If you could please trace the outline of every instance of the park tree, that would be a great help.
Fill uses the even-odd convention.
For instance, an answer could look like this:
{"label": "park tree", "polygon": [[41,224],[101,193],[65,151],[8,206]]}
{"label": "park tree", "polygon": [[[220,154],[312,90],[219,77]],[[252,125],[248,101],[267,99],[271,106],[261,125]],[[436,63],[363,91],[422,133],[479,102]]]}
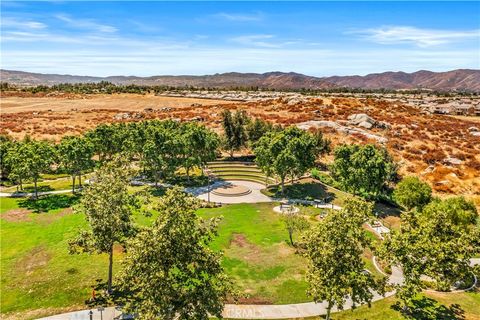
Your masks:
{"label": "park tree", "polygon": [[231,157],[233,157],[233,152],[239,150],[246,145],[248,137],[245,128],[249,120],[247,115],[244,110],[238,110],[233,114],[228,110],[224,110],[222,113],[222,123],[224,131],[224,143],[225,149],[229,151]]}
{"label": "park tree", "polygon": [[294,210],[290,210],[286,212],[285,212],[282,218],[283,218],[284,224],[289,236],[289,239],[292,246],[296,246],[295,245],[293,238],[294,233],[299,232],[299,233],[304,231],[308,229],[310,225],[308,221],[302,215],[297,212],[292,211]]}
{"label": "park tree", "polygon": [[84,214],[89,228],[81,232],[78,237],[69,241],[69,249],[71,254],[84,252],[93,253],[105,253],[109,255],[108,278],[108,291],[111,292],[112,286],[113,258],[115,244],[124,244],[127,238],[133,235],[135,230],[131,217],[133,210],[138,209],[140,204],[138,199],[134,194],[130,194],[128,190],[130,171],[128,163],[125,159],[118,158],[114,158],[111,162],[107,162],[98,170],[93,178],[93,183],[86,187],[80,200],[80,204],[75,208],[75,212]]}
{"label": "park tree", "polygon": [[143,147],[143,166],[151,173],[157,185],[161,178],[166,178],[172,175],[179,165],[179,155],[181,151],[181,141],[180,143],[177,127],[178,125],[172,121],[168,121],[166,122],[154,122],[147,126],[145,136],[146,136],[145,143]]}
{"label": "park tree", "polygon": [[66,136],[61,139],[61,141],[58,147],[59,164],[72,176],[72,192],[75,192],[75,182],[77,176],[81,188],[81,178],[82,172],[91,168],[95,165],[92,159],[94,150],[93,145],[89,140],[83,137],[71,136]]}
{"label": "park tree", "polygon": [[397,185],[393,193],[393,197],[398,204],[404,208],[411,211],[414,207],[420,209],[424,206],[429,203],[432,197],[432,190],[428,184],[422,181],[417,177],[411,176],[403,178]]}
{"label": "park tree", "polygon": [[222,254],[212,250],[209,245],[216,234],[218,219],[202,220],[195,213],[198,206],[198,200],[182,192],[180,188],[172,188],[167,191],[158,209],[159,216],[152,226],[143,230],[133,239],[128,244],[127,251],[119,278],[119,288],[125,292],[126,298],[125,310],[136,314],[143,319],[208,319],[212,317],[220,318],[228,295],[232,290],[231,282],[227,277],[221,265]]}
{"label": "park tree", "polygon": [[284,186],[287,175],[300,176],[313,167],[318,154],[314,137],[311,134],[296,127],[290,127],[281,131],[272,131],[267,133],[258,141],[254,150],[255,160],[257,164],[267,176],[274,174],[280,177],[282,194],[284,191]]}
{"label": "park tree", "polygon": [[386,150],[386,149],[377,147],[371,144],[363,145],[351,144],[353,145],[342,145],[335,148],[334,153],[335,158],[334,162],[331,166],[331,171],[334,177],[344,189],[355,194],[360,194],[378,196],[388,182],[393,181],[396,175],[396,165]]}
{"label": "park tree", "polygon": [[0,179],[2,180],[7,179],[11,171],[12,167],[11,163],[8,160],[9,156],[9,152],[10,153],[14,152],[15,145],[16,143],[10,136],[6,135],[0,135]]}
{"label": "park tree", "polygon": [[308,261],[307,277],[308,287],[307,294],[311,296],[315,302],[327,301],[327,312],[326,319],[330,319],[331,309],[335,306],[342,310],[348,296],[352,299],[353,307],[361,303],[370,303],[373,297],[373,290],[383,295],[385,287],[385,279],[376,280],[371,273],[365,271],[365,264],[362,258],[363,252],[370,244],[366,231],[362,226],[372,215],[373,205],[357,198],[349,198],[342,210],[333,210],[319,223],[308,230],[302,238],[301,246],[304,250],[304,254]]}
{"label": "park tree", "polygon": [[272,123],[266,121],[259,118],[255,118],[254,120],[248,121],[246,128],[247,135],[250,146],[254,146],[256,142],[268,132],[274,130],[274,125],[273,127]]}
{"label": "park tree", "polygon": [[180,145],[181,143],[180,158],[181,164],[185,169],[187,175],[187,179],[190,180],[190,172],[193,167],[200,167],[207,164],[207,162],[215,160],[219,143],[218,137],[215,133],[203,126],[200,126],[195,123],[189,123],[182,125],[180,134],[179,135]]}
{"label": "park tree", "polygon": [[101,124],[86,133],[86,137],[90,140],[93,145],[95,153],[98,155],[100,162],[108,161],[111,160],[114,155],[127,151],[127,152],[131,151],[130,146],[131,146],[129,133],[125,124],[121,123],[119,124]]}
{"label": "park tree", "polygon": [[419,293],[422,287],[421,276],[425,275],[433,279],[438,290],[449,290],[456,281],[465,279],[471,270],[469,259],[480,252],[480,233],[477,222],[478,214],[473,204],[460,197],[443,200],[435,199],[427,205],[421,211],[417,210],[404,212],[401,217],[402,221],[400,230],[392,230],[383,243],[379,255],[383,259],[402,268],[405,280],[403,284],[399,286],[398,295],[403,307],[407,312],[412,309],[415,296]]}
{"label": "park tree", "polygon": [[35,199],[38,199],[38,189],[37,184],[41,173],[48,171],[56,159],[55,151],[51,143],[47,141],[42,141],[34,140],[28,137],[26,137],[22,142],[17,144],[9,153],[6,160],[11,167],[10,178],[20,181],[20,185],[26,179],[32,179],[34,183],[34,195]]}

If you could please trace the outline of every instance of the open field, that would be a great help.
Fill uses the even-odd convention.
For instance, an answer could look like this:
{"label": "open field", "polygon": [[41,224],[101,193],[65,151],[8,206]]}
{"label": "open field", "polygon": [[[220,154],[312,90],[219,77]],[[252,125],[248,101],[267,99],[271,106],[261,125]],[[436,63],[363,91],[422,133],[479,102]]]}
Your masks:
{"label": "open field", "polygon": [[[148,119],[174,119],[199,121],[219,132],[221,127],[221,110],[226,109],[245,109],[251,116],[261,118],[284,126],[302,123],[306,126],[318,127],[332,140],[333,144],[353,142],[362,143],[372,142],[385,145],[400,165],[400,174],[405,175],[416,175],[429,182],[437,194],[462,194],[470,197],[480,204],[480,137],[472,134],[473,127],[479,129],[478,117],[457,117],[427,114],[419,109],[399,102],[365,98],[307,97],[295,100],[282,97],[265,101],[243,102],[131,94],[116,94],[114,95],[89,95],[69,97],[29,97],[10,96],[2,97],[1,104],[2,109],[1,132],[20,138],[27,134],[39,138],[59,140],[61,136],[69,134],[79,134],[101,123],[136,121]],[[360,128],[349,123],[348,116],[359,113],[365,113],[378,122],[386,123],[385,127]],[[332,159],[327,157],[323,160],[327,162]]]}

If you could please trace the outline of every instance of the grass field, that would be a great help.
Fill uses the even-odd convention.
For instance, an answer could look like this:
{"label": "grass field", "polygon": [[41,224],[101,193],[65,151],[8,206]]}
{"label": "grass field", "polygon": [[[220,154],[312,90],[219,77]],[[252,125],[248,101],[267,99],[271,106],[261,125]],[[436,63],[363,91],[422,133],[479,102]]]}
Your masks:
{"label": "grass field", "polygon": [[[76,235],[79,230],[85,227],[84,217],[80,214],[73,214],[70,207],[78,200],[70,195],[51,195],[36,202],[26,199],[0,198],[1,243],[1,305],[2,319],[26,319],[84,308],[84,301],[90,297],[91,289],[97,279],[106,278],[108,256],[104,255],[68,255],[67,242]],[[272,210],[273,204],[236,204],[213,209],[200,209],[198,215],[204,218],[223,216],[219,229],[219,235],[212,244],[213,249],[224,251],[223,266],[245,296],[240,303],[271,303],[275,304],[304,302],[309,300],[305,293],[307,285],[304,279],[306,261],[296,254],[287,241],[288,237],[281,220]],[[431,301],[425,301],[426,308],[435,310],[430,312],[448,312],[450,304],[458,304],[467,319],[480,319],[480,293],[462,293],[458,294],[437,294],[430,297],[447,307],[433,307]],[[334,319],[371,319],[383,314],[389,319],[400,319],[402,314],[391,308],[394,300],[390,298],[373,304],[373,308],[361,307],[353,311],[346,311],[335,315]],[[154,218],[137,214],[133,217],[138,224],[149,225]],[[119,247],[115,252],[114,271],[118,270],[123,250]],[[368,270],[376,272],[369,258],[372,255],[367,251],[364,258]],[[314,217],[321,209],[308,208],[304,213]]]}
{"label": "grass field", "polygon": [[[1,313],[13,318],[26,319],[84,307],[84,301],[90,297],[91,289],[97,279],[106,277],[108,256],[104,255],[69,255],[67,248],[68,240],[74,237],[86,224],[83,215],[72,213],[70,206],[77,200],[70,195],[51,195],[36,201],[24,199],[1,198],[1,292]],[[204,218],[221,215],[224,217],[219,228],[219,236],[212,245],[214,249],[224,250],[225,254],[223,265],[245,294],[242,302],[263,303],[290,303],[308,301],[305,292],[306,284],[304,280],[305,263],[286,242],[288,236],[278,215],[272,211],[273,204],[238,204],[215,209],[201,209],[198,214]],[[137,213],[134,218],[139,224],[148,225],[153,220]],[[122,254],[121,248],[117,248],[114,259],[114,271],[118,269]]]}

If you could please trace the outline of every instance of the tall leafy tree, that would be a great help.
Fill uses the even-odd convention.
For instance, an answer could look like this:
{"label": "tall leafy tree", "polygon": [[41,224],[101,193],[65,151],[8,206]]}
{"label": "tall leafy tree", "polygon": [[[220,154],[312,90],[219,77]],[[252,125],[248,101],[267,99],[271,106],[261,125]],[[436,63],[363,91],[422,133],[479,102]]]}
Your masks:
{"label": "tall leafy tree", "polygon": [[58,147],[58,153],[60,165],[72,176],[72,191],[75,192],[75,181],[77,176],[79,181],[79,186],[81,186],[81,176],[83,171],[91,168],[95,165],[92,159],[94,151],[93,145],[87,138],[72,136],[63,137]]}
{"label": "tall leafy tree", "polygon": [[181,145],[180,157],[181,165],[185,168],[188,180],[190,177],[190,172],[193,167],[200,167],[204,165],[209,161],[215,160],[217,153],[216,153],[219,143],[217,135],[213,132],[203,126],[200,126],[195,123],[187,123],[182,126],[179,134],[179,138]]}
{"label": "tall leafy tree", "polygon": [[386,149],[376,147],[375,145],[369,144],[363,146],[355,144],[351,145],[341,145],[334,150],[334,154],[335,158],[331,168],[332,173],[344,189],[356,194],[361,194],[378,196],[386,184],[394,179],[396,175],[396,165],[386,150]]}
{"label": "tall leafy tree", "polygon": [[266,121],[259,118],[255,118],[254,120],[248,121],[246,128],[248,139],[250,146],[254,146],[255,143],[263,136],[268,132],[274,130],[274,125],[273,127],[272,123]]}
{"label": "tall leafy tree", "polygon": [[305,249],[304,254],[308,260],[307,281],[309,286],[307,292],[315,302],[327,301],[327,312],[326,319],[330,319],[331,309],[335,306],[342,310],[347,297],[351,298],[354,306],[361,303],[370,303],[373,297],[373,291],[384,294],[385,280],[376,280],[370,272],[365,272],[365,264],[362,258],[363,250],[369,246],[369,239],[362,225],[368,220],[372,213],[373,205],[356,198],[350,198],[346,203],[343,209],[339,211],[332,210],[321,222],[307,231],[302,238],[302,245]]}
{"label": "tall leafy tree", "polygon": [[176,126],[178,125],[171,121],[162,123],[158,122],[153,123],[146,128],[146,139],[143,148],[143,160],[145,168],[151,172],[157,184],[161,178],[166,178],[172,175],[179,165],[179,155],[181,151],[181,143]]}
{"label": "tall leafy tree", "polygon": [[15,143],[16,143],[10,136],[4,135],[0,135],[0,179],[4,179],[8,178],[12,168],[11,164],[8,160],[9,154],[10,153],[14,152],[15,148]]}
{"label": "tall leafy tree", "polygon": [[296,127],[290,127],[284,130],[275,132],[269,132],[262,137],[257,143],[254,152],[257,164],[267,176],[274,174],[280,178],[281,183],[282,193],[284,192],[284,186],[287,175],[300,176],[313,167],[318,154],[314,137],[310,134]]}
{"label": "tall leafy tree", "polygon": [[222,113],[222,121],[224,132],[224,137],[225,139],[224,144],[226,149],[229,150],[230,157],[233,157],[233,152],[239,150],[246,145],[248,137],[246,131],[246,126],[249,120],[247,115],[244,110],[238,110],[233,114],[228,110],[224,110]]}
{"label": "tall leafy tree", "polygon": [[480,232],[477,222],[478,214],[474,205],[461,197],[444,200],[434,200],[424,207],[422,211],[408,211],[403,213],[401,227],[399,231],[392,230],[383,243],[380,256],[391,263],[402,267],[405,279],[404,284],[399,287],[398,296],[406,310],[410,310],[413,299],[421,289],[421,276],[426,275],[434,280],[438,290],[447,290],[457,281],[465,278],[470,271],[469,259],[480,252]]}
{"label": "tall leafy tree", "polygon": [[124,159],[114,157],[113,161],[105,163],[96,173],[91,184],[84,190],[79,206],[74,211],[84,214],[88,224],[88,228],[80,233],[78,237],[69,241],[69,248],[71,254],[84,252],[93,253],[105,253],[109,255],[108,278],[108,291],[110,292],[112,288],[113,262],[114,244],[123,244],[127,238],[133,235],[135,230],[131,217],[133,210],[139,208],[139,202],[135,195],[129,193],[127,188],[130,172],[128,164]]}
{"label": "tall leafy tree", "polygon": [[223,307],[228,295],[231,291],[231,282],[227,277],[221,265],[221,254],[212,250],[208,246],[216,234],[218,219],[202,220],[194,213],[198,207],[198,200],[187,195],[178,188],[173,188],[168,190],[166,194],[162,199],[159,209],[159,216],[152,226],[139,233],[135,238],[130,241],[120,276],[119,287],[127,293],[127,300],[125,310],[137,314],[140,318],[149,319],[208,319],[212,316],[221,318]]}
{"label": "tall leafy tree", "polygon": [[397,203],[403,207],[408,210],[412,210],[414,208],[418,208],[420,209],[424,206],[429,203],[432,197],[432,190],[428,184],[421,181],[418,177],[410,176],[411,177],[406,177],[399,182],[394,190],[393,197]]}
{"label": "tall leafy tree", "polygon": [[91,130],[86,133],[86,137],[92,142],[95,152],[98,155],[100,162],[108,161],[111,160],[114,155],[121,153],[125,150],[128,154],[131,150],[132,152],[129,133],[126,125],[122,123],[118,124],[101,124],[92,130]]}
{"label": "tall leafy tree", "polygon": [[14,179],[22,181],[26,179],[32,179],[34,183],[34,197],[38,199],[38,189],[37,184],[41,174],[48,170],[54,162],[56,158],[55,151],[51,143],[47,141],[40,141],[31,139],[27,136],[22,142],[18,144],[11,153],[7,156],[7,162],[10,163],[12,169],[10,175]]}

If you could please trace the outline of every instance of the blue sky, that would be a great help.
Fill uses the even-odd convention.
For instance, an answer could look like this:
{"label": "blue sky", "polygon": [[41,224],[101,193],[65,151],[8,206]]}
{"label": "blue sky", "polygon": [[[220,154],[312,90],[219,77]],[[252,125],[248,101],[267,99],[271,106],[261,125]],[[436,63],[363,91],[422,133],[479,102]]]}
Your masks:
{"label": "blue sky", "polygon": [[364,74],[387,71],[400,71],[413,72],[421,69],[443,71],[460,68],[480,69],[480,2],[210,2],[83,2],[61,1],[45,2],[1,1],[1,68],[36,72],[102,76],[113,75],[134,75],[143,76],[169,74],[209,74],[234,71],[247,72],[291,71],[318,76]]}

